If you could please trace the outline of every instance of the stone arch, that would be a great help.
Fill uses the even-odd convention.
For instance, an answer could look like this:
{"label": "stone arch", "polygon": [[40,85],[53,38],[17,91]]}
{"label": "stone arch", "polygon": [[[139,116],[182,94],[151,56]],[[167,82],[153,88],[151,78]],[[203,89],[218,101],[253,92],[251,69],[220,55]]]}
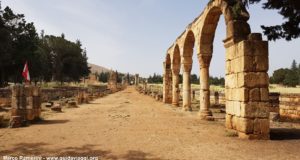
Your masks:
{"label": "stone arch", "polygon": [[191,91],[190,76],[192,68],[193,60],[193,55],[195,43],[196,40],[195,35],[192,30],[188,30],[187,29],[185,38],[183,42],[182,64],[183,74],[183,87],[182,91],[183,97],[183,110],[187,111],[191,111],[192,110],[191,105]]}
{"label": "stone arch", "polygon": [[183,45],[182,62],[184,64],[188,64],[192,63],[193,51],[194,53],[195,39],[196,41],[195,35],[192,30],[188,30],[190,31],[187,31],[187,33],[183,43],[185,45]]}
{"label": "stone arch", "polygon": [[209,107],[210,95],[208,77],[209,79],[209,68],[213,50],[213,42],[216,28],[221,14],[224,15],[226,26],[226,37],[223,42],[226,50],[225,84],[226,102],[226,128],[235,130],[239,133],[239,137],[252,139],[268,139],[269,135],[268,88],[268,42],[262,40],[261,34],[257,33],[251,33],[250,27],[248,23],[249,15],[246,9],[240,4],[233,1],[223,0],[212,0],[203,11],[203,13],[190,24],[188,26],[184,33],[177,38],[176,43],[183,47],[182,55],[183,81],[183,103],[185,110],[188,110],[190,99],[190,84],[189,80],[192,62],[193,49],[196,41],[199,62],[200,66],[200,77],[201,81],[200,88],[200,115],[204,120],[212,116]]}

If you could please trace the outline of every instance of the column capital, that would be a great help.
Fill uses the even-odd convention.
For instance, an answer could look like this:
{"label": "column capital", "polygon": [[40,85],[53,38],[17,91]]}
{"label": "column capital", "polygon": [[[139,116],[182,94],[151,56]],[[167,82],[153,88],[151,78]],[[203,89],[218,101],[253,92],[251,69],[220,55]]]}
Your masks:
{"label": "column capital", "polygon": [[187,64],[183,64],[182,66],[183,70],[183,72],[191,72],[192,66],[192,64],[188,63]]}
{"label": "column capital", "polygon": [[198,57],[200,68],[208,68],[210,65],[211,60],[212,56],[211,54],[198,54]]}
{"label": "column capital", "polygon": [[178,64],[173,64],[172,62],[171,67],[173,75],[174,74],[179,74],[180,70],[180,65]]}

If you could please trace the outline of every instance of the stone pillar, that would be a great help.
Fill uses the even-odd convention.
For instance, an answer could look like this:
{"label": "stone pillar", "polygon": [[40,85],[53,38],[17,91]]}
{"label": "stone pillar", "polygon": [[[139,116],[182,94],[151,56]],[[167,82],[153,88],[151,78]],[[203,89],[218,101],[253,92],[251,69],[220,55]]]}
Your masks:
{"label": "stone pillar", "polygon": [[192,64],[183,64],[183,110],[186,111],[192,111],[191,104],[191,90],[190,77],[192,66]]}
{"label": "stone pillar", "polygon": [[34,86],[33,89],[32,93],[33,97],[33,105],[34,119],[36,120],[40,119],[41,111],[41,105],[42,101],[41,88],[37,86]]}
{"label": "stone pillar", "polygon": [[219,92],[215,91],[214,96],[214,102],[217,107],[220,103],[219,102]]}
{"label": "stone pillar", "polygon": [[166,64],[164,61],[164,67],[163,84],[163,102],[166,103],[172,103],[172,75],[170,64]]}
{"label": "stone pillar", "polygon": [[268,41],[262,41],[261,34],[250,34],[247,39],[236,43],[232,44],[230,40],[225,40],[226,54],[226,70],[225,85],[226,107],[226,128],[237,130],[240,138],[255,139],[269,139],[269,93],[268,88],[269,84],[268,69]]}
{"label": "stone pillar", "polygon": [[214,117],[212,117],[212,113],[209,109],[210,105],[210,94],[209,75],[209,69],[211,58],[212,57],[211,54],[201,54],[201,52],[198,56],[200,67],[200,98],[199,96],[200,104],[200,115],[201,119],[205,119],[210,120]]}
{"label": "stone pillar", "polygon": [[11,110],[11,117],[9,126],[12,128],[15,128],[20,127],[24,125],[26,121],[26,97],[24,91],[24,86],[22,85],[16,85],[12,87],[12,93]]}
{"label": "stone pillar", "polygon": [[136,74],[135,77],[135,85],[139,85],[139,74]]}
{"label": "stone pillar", "polygon": [[173,74],[172,79],[173,82],[172,87],[172,104],[175,106],[179,106],[179,98],[180,94],[179,81],[179,69],[172,69],[172,76]]}
{"label": "stone pillar", "polygon": [[35,116],[34,118],[33,103],[33,87],[31,86],[25,86],[24,91],[26,99],[26,120],[32,121],[33,119],[34,121]]}

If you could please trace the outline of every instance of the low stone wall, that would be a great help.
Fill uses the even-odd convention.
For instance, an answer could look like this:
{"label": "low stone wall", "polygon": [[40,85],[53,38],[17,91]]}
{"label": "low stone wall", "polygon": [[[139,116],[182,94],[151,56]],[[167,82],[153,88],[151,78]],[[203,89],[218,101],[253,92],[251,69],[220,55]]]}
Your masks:
{"label": "low stone wall", "polygon": [[[107,88],[107,86],[89,86],[88,88],[78,87],[60,87],[45,89],[41,89],[41,98],[42,102],[46,102],[51,101],[58,100],[61,98],[66,98],[77,97],[80,91],[82,92],[83,91],[90,95],[97,96],[102,93],[106,92]],[[4,88],[0,89],[0,107],[9,107],[11,106],[11,102],[12,92],[10,88]],[[122,86],[118,86],[118,89],[121,90],[123,89]]]}
{"label": "low stone wall", "polygon": [[76,97],[78,94],[79,90],[83,90],[87,91],[88,90],[87,88],[73,87],[59,87],[55,88],[47,89],[42,89],[42,101],[44,102],[58,100],[61,98],[67,98]]}
{"label": "low stone wall", "polygon": [[7,88],[4,88],[0,89],[0,107],[9,107],[11,104],[11,97],[10,99],[11,95],[11,89]]}
{"label": "low stone wall", "polygon": [[274,112],[279,113],[279,101],[280,93],[269,93],[269,104],[270,102],[269,110],[270,112]]}
{"label": "low stone wall", "polygon": [[300,94],[281,94],[279,100],[280,101],[279,108],[280,117],[281,119],[296,120],[300,120]]}

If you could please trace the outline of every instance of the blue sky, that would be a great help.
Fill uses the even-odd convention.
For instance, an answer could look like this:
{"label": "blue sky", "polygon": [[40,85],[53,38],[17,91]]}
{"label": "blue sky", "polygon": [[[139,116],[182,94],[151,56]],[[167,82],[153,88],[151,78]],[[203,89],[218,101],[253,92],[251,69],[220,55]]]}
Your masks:
{"label": "blue sky", "polygon": [[[9,6],[16,12],[25,14],[27,21],[34,22],[36,27],[39,32],[43,29],[48,34],[61,35],[61,33],[65,33],[67,39],[73,40],[80,39],[88,51],[89,62],[109,68],[116,69],[121,72],[139,73],[143,76],[147,76],[154,73],[162,73],[162,65],[167,49],[184,30],[187,25],[191,22],[202,12],[208,1],[209,0],[190,0],[186,1],[182,0],[2,0],[2,7]],[[284,67],[289,67],[293,59],[300,63],[300,38],[291,42],[287,42],[283,40],[269,43],[270,73],[279,68]],[[216,32],[216,36],[214,42],[214,50],[210,73],[214,76],[224,76],[225,64],[225,51],[222,40],[225,38],[225,24],[223,18],[221,18]],[[249,12],[251,17],[249,21],[252,31],[263,33],[259,25],[273,25],[282,23],[282,18],[274,11],[268,11],[261,9],[261,5],[250,5]],[[194,63],[192,72],[198,74],[199,70],[198,61],[194,52]]]}

